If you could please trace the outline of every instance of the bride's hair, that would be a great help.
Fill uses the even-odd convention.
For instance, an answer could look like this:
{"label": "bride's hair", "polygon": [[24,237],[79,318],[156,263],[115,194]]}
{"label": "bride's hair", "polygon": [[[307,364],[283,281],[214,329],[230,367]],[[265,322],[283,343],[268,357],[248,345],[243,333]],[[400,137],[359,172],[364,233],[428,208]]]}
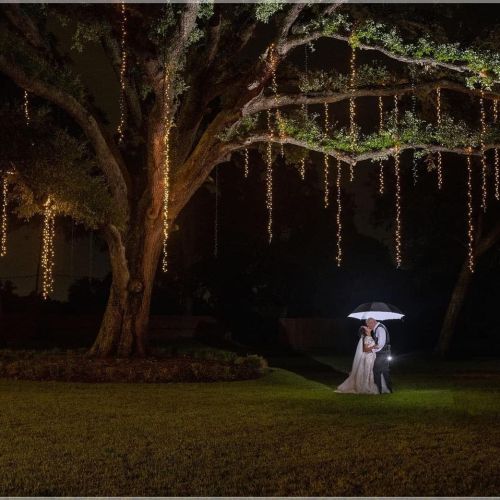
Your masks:
{"label": "bride's hair", "polygon": [[366,336],[369,330],[365,325],[362,325],[359,329],[359,333],[360,337]]}

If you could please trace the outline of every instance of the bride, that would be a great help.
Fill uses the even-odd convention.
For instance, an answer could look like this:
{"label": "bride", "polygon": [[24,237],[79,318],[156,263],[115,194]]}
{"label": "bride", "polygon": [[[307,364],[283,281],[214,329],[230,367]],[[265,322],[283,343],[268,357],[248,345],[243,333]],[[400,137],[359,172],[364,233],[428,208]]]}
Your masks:
{"label": "bride", "polygon": [[371,330],[366,326],[362,326],[360,330],[361,332],[361,337],[358,343],[351,371],[349,377],[339,386],[335,392],[344,393],[371,394],[378,394],[378,388],[374,382],[373,367],[376,358],[376,354],[372,350],[376,343],[372,337]]}

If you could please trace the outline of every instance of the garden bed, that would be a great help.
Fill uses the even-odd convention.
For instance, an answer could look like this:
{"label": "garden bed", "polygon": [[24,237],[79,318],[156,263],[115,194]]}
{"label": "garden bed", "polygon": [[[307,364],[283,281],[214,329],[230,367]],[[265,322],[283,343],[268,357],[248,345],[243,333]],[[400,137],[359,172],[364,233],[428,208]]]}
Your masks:
{"label": "garden bed", "polygon": [[88,357],[84,351],[49,352],[45,351],[0,351],[0,377],[22,380],[80,382],[130,382],[134,383],[205,382],[228,381],[254,379],[266,372],[267,364],[263,358],[254,355],[238,356],[233,353],[192,352],[170,355],[159,353],[153,357],[124,359],[114,358],[101,359]]}

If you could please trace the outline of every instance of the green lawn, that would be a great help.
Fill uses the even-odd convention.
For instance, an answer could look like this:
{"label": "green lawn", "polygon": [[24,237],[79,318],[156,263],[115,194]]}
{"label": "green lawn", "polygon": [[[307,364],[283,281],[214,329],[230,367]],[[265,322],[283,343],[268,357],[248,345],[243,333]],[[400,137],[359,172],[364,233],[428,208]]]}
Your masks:
{"label": "green lawn", "polygon": [[317,366],[310,378],[278,368],[257,381],[203,384],[109,384],[95,385],[48,382],[41,383],[0,380],[0,495],[404,495],[500,495],[500,373],[496,364],[438,367],[421,362],[396,373],[397,393],[384,396],[337,395],[332,389],[343,377],[326,369],[321,383]]}

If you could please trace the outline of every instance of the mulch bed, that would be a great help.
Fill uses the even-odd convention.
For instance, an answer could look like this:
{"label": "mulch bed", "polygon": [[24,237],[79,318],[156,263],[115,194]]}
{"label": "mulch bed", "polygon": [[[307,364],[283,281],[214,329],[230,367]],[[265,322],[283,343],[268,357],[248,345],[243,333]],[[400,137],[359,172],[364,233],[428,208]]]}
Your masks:
{"label": "mulch bed", "polygon": [[56,354],[19,355],[15,357],[0,357],[0,377],[21,380],[80,382],[137,382],[150,383],[181,382],[205,382],[228,381],[254,379],[260,377],[266,370],[265,360],[256,356],[239,357],[232,361],[223,361],[208,359],[199,359],[186,356],[170,357],[118,359],[112,358],[106,359],[90,358],[83,354],[60,353]]}

